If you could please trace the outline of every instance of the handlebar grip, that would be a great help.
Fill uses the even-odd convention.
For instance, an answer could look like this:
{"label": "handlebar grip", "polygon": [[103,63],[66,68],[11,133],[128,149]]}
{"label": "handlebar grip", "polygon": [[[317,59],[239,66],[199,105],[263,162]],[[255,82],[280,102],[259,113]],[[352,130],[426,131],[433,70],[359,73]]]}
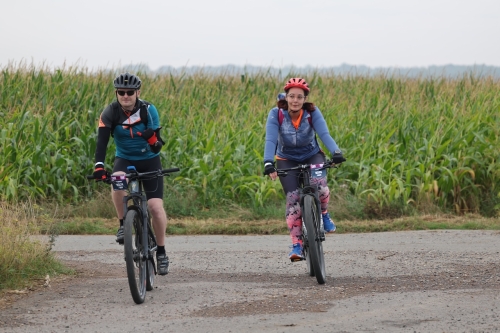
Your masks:
{"label": "handlebar grip", "polygon": [[288,172],[288,171],[277,170],[277,172],[276,170],[278,176],[280,177],[284,177],[287,176]]}
{"label": "handlebar grip", "polygon": [[162,175],[163,174],[175,172],[180,171],[180,169],[178,168],[168,168],[170,169],[165,169],[161,170]]}
{"label": "handlebar grip", "polygon": [[111,178],[101,179],[95,178],[94,175],[86,175],[86,178],[90,180],[96,180],[97,182],[101,181],[108,184],[111,184]]}

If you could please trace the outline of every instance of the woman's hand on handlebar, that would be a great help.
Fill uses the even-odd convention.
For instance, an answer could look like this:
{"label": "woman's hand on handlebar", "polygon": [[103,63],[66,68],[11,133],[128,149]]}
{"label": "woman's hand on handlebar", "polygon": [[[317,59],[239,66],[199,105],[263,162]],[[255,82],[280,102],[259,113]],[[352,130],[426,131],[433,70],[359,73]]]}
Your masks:
{"label": "woman's hand on handlebar", "polygon": [[269,175],[269,177],[273,180],[275,180],[277,177],[277,171],[275,167],[274,162],[266,161],[265,164],[264,175]]}
{"label": "woman's hand on handlebar", "polygon": [[329,162],[331,164],[340,164],[346,161],[346,160],[343,156],[342,152],[338,151],[340,152],[335,152],[332,156]]}

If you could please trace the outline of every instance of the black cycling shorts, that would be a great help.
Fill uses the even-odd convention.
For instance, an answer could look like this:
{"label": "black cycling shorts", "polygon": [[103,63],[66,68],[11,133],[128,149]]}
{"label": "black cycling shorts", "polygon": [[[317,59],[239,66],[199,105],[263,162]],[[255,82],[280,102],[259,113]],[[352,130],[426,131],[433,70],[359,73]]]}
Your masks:
{"label": "black cycling shorts", "polygon": [[[113,171],[113,173],[120,171],[127,173],[127,166],[135,166],[136,170],[140,173],[154,171],[162,169],[160,158],[160,156],[157,156],[151,159],[134,161],[116,157],[115,156]],[[147,199],[158,198],[163,199],[163,177],[159,177],[155,179],[147,180],[143,181],[144,188]]]}

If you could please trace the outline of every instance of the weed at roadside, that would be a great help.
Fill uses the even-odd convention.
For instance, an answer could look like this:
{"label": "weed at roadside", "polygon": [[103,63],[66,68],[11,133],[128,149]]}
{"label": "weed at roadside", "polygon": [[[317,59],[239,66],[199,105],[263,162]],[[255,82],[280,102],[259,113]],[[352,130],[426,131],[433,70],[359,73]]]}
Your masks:
{"label": "weed at roadside", "polygon": [[16,289],[28,287],[33,281],[44,277],[54,275],[72,273],[67,269],[56,259],[51,251],[52,243],[50,241],[44,242],[34,238],[39,232],[32,205],[25,203],[15,206],[4,203],[0,203],[0,219],[2,223],[0,226],[0,290],[9,289]]}

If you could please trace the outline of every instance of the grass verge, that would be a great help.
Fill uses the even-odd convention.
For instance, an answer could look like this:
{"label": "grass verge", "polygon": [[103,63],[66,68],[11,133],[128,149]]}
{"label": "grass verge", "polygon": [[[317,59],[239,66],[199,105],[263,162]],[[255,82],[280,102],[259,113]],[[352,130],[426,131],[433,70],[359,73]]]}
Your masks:
{"label": "grass verge", "polygon": [[358,233],[375,232],[398,231],[425,230],[451,229],[460,230],[500,230],[500,218],[488,218],[475,214],[462,215],[458,216],[445,214],[438,214],[434,215],[426,215],[403,217],[393,219],[375,220],[343,220],[337,222],[337,233]]}
{"label": "grass verge", "polygon": [[55,257],[51,250],[52,242],[45,243],[35,239],[30,236],[40,234],[40,230],[34,214],[33,206],[28,203],[20,204],[14,206],[3,203],[0,203],[0,218],[2,222],[0,225],[0,291],[7,290],[30,289],[41,280],[47,280],[47,276],[52,276],[62,274],[68,274],[72,272],[64,267]]}
{"label": "grass verge", "polygon": [[[473,214],[457,216],[441,214],[442,215],[427,215],[403,217],[379,220],[336,220],[337,234],[348,233],[362,233],[396,231],[427,230],[447,229],[468,230],[500,230],[500,218],[488,218]],[[172,218],[168,220],[167,235],[209,235],[213,234],[226,235],[242,235],[255,234],[260,235],[289,234],[284,219],[241,220],[236,218],[208,218],[204,219],[196,218]],[[112,235],[116,234],[117,224],[116,219],[74,218],[66,221],[62,220],[50,224],[53,232],[60,234],[79,234]]]}

